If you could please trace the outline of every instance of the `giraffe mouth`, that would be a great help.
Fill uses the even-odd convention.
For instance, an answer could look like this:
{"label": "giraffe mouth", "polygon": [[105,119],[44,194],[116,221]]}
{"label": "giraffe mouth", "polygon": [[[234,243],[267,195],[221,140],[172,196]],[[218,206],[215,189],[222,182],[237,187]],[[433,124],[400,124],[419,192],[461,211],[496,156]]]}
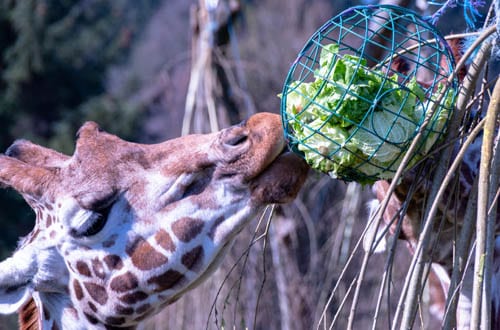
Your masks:
{"label": "giraffe mouth", "polygon": [[252,185],[252,200],[265,204],[272,203],[285,203],[289,202],[295,198],[307,177],[309,167],[303,158],[298,156],[284,147],[283,149],[270,164],[254,181]]}

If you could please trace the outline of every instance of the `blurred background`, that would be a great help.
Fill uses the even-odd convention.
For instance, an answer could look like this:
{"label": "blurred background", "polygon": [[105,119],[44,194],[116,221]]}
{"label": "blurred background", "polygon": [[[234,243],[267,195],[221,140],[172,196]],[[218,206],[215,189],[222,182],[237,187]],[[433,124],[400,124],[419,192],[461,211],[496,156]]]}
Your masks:
{"label": "blurred background", "polygon": [[[328,19],[351,6],[375,1],[303,0],[229,0],[225,1],[125,0],[106,1],[102,0],[0,0],[0,151],[4,151],[16,138],[24,138],[69,154],[73,152],[76,130],[87,120],[96,121],[106,130],[128,140],[146,143],[155,143],[191,132],[206,132],[236,123],[256,112],[279,112],[279,94],[290,65],[310,35]],[[364,227],[367,216],[366,202],[372,197],[369,188],[333,180],[321,174],[312,173],[298,199],[289,205],[275,208],[272,222],[268,223],[269,214],[252,222],[238,240],[221,268],[206,283],[148,322],[147,329],[245,329],[313,329],[324,311],[331,319],[351,282],[342,283],[331,303],[327,304],[332,288]],[[19,238],[30,231],[34,223],[34,214],[20,196],[9,190],[0,190],[0,260],[13,253]],[[371,281],[380,278],[385,260],[384,254],[373,257],[356,321],[356,329],[365,329],[370,325],[377,292],[371,288]],[[442,33],[467,31],[462,8],[449,9],[438,25]],[[410,257],[403,245],[391,277],[396,291]],[[427,15],[439,8],[421,0],[417,1],[391,1]],[[0,329],[16,329],[16,316],[0,317]],[[361,251],[348,269],[346,277],[352,280],[362,257]],[[432,315],[423,315],[422,328],[432,329]],[[395,299],[382,306],[389,310],[397,303]],[[386,320],[381,320],[380,327],[386,327]],[[339,320],[339,330],[346,321]],[[483,16],[478,16],[478,27]]]}

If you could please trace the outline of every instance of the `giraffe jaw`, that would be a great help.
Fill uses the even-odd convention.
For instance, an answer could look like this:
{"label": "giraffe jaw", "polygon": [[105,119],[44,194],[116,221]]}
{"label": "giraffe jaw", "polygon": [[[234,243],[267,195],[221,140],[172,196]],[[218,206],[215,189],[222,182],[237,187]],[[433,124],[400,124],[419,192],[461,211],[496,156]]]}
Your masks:
{"label": "giraffe jaw", "polygon": [[309,167],[304,160],[291,152],[285,151],[278,156],[269,166],[266,170],[257,177],[251,185],[253,202],[265,204],[276,203],[285,203],[289,202],[295,198],[307,177]]}

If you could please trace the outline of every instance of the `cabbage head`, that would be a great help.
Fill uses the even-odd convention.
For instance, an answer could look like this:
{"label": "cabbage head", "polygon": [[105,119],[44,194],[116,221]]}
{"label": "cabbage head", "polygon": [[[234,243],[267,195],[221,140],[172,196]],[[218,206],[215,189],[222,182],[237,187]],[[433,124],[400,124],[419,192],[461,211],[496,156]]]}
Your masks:
{"label": "cabbage head", "polygon": [[[288,128],[299,150],[311,167],[336,178],[370,184],[379,179],[388,179],[392,178],[425,117],[425,111],[430,110],[436,101],[434,97],[443,92],[444,84],[440,85],[434,95],[426,98],[426,93],[414,78],[403,84],[399,83],[397,75],[388,76],[383,70],[368,69],[365,60],[353,55],[340,55],[338,45],[330,44],[322,49],[319,60],[319,67],[315,72],[314,81],[308,82],[297,81],[290,84],[286,99],[286,113]],[[454,92],[448,91],[426,129],[424,141],[417,156],[412,159],[410,166],[430,151],[432,147],[445,129]]]}

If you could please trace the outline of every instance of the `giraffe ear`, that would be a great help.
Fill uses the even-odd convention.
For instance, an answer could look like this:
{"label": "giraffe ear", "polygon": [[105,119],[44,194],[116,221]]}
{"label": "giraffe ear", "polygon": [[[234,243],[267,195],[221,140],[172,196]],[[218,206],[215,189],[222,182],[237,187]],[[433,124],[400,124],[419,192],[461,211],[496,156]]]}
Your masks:
{"label": "giraffe ear", "polygon": [[34,288],[33,279],[36,273],[36,258],[32,252],[23,249],[16,252],[13,257],[7,259],[0,263],[0,313],[5,314],[10,314],[16,312],[31,296]]}
{"label": "giraffe ear", "polygon": [[4,155],[0,155],[0,187],[4,186],[13,188],[23,195],[27,195],[33,197],[40,197],[47,189],[49,185],[54,179],[54,171],[44,167],[31,165],[10,157]]}
{"label": "giraffe ear", "polygon": [[9,157],[14,158],[20,161],[34,166],[53,167],[59,167],[70,158],[70,157],[56,151],[33,143],[27,140],[21,139],[16,141],[6,150],[5,155]]}

